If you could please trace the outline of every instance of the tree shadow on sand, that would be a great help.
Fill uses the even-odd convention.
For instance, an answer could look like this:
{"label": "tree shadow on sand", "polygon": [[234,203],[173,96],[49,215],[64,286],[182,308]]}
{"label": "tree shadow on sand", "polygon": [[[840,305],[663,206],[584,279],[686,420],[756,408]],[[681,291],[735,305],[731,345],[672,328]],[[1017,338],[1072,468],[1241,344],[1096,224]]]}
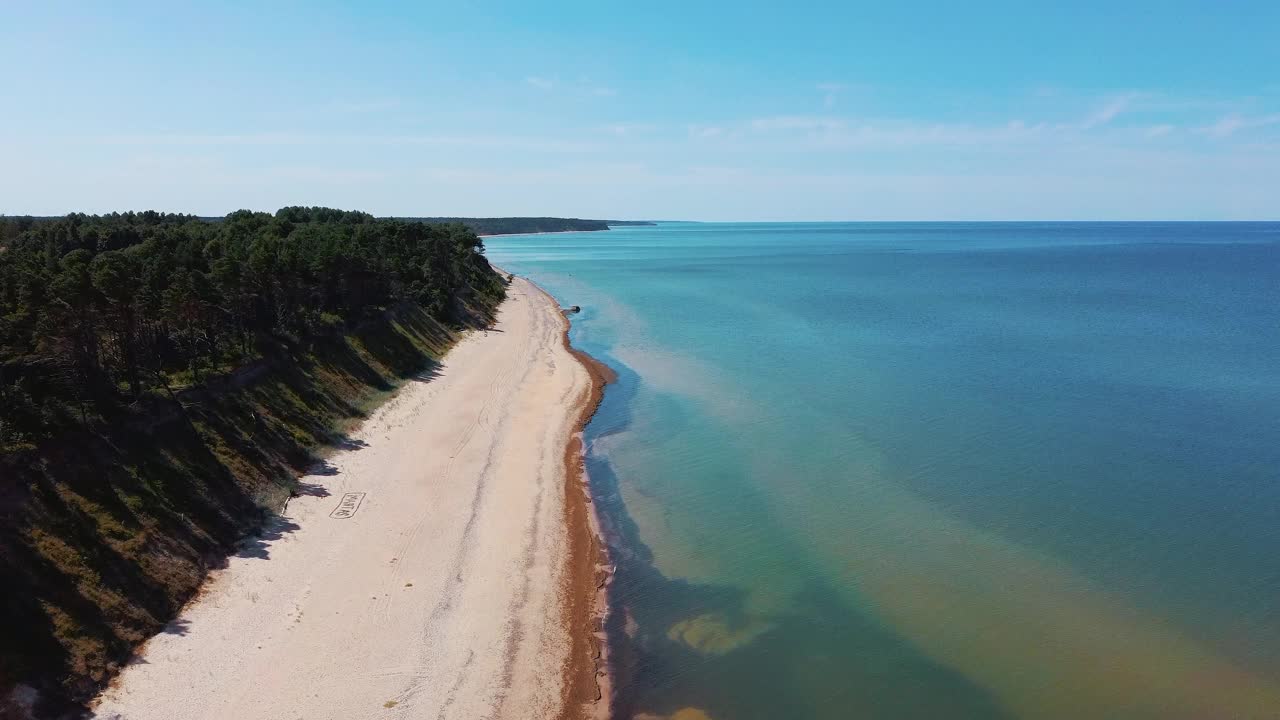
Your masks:
{"label": "tree shadow on sand", "polygon": [[340,450],[349,451],[359,450],[368,447],[368,443],[362,440],[345,435],[333,437],[329,444],[334,447]]}
{"label": "tree shadow on sand", "polygon": [[[292,493],[292,497],[315,497],[322,498],[329,497],[332,493],[325,487],[317,483],[299,482],[297,486]],[[337,472],[325,474],[337,474]]]}
{"label": "tree shadow on sand", "polygon": [[432,362],[428,368],[410,377],[411,382],[428,383],[442,375],[442,364],[437,362]]}
{"label": "tree shadow on sand", "polygon": [[[338,467],[326,460],[321,460],[306,470],[306,476],[322,476],[326,477],[339,475],[341,471]],[[295,491],[295,495],[301,495],[310,494],[299,489]],[[308,483],[299,483],[300,488],[304,485],[308,485]]]}
{"label": "tree shadow on sand", "polygon": [[181,618],[176,618],[168,623],[161,632],[170,635],[184,636],[189,633],[190,623],[188,620]]}
{"label": "tree shadow on sand", "polygon": [[300,529],[299,525],[282,516],[274,515],[265,522],[261,530],[254,536],[247,538],[241,545],[239,550],[235,553],[235,557],[262,559],[268,559],[270,555],[270,548],[273,543],[281,539],[286,535]]}

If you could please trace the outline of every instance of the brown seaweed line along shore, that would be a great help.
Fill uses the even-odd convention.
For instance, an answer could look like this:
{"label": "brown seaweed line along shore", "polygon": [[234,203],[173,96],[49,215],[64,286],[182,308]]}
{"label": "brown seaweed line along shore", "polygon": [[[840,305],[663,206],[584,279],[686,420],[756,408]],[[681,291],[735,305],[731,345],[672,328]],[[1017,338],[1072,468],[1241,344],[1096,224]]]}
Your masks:
{"label": "brown seaweed line along shore", "polygon": [[[600,720],[610,717],[613,697],[604,624],[608,611],[607,594],[613,573],[590,492],[585,467],[582,432],[602,402],[605,385],[617,380],[616,373],[608,366],[582,350],[572,347],[569,337],[570,322],[564,317],[562,339],[565,347],[586,369],[592,381],[589,393],[580,409],[575,431],[566,446],[564,456],[565,478],[565,513],[569,539],[569,550],[564,618],[571,646],[565,677],[561,720],[577,720],[581,718]],[[535,284],[540,292],[547,292]]]}

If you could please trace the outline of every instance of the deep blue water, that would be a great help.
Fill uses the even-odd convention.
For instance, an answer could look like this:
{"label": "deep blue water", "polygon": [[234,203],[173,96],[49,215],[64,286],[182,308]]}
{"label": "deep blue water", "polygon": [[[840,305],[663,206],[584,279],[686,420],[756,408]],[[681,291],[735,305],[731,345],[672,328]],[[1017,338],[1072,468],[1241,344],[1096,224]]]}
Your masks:
{"label": "deep blue water", "polygon": [[588,467],[619,566],[612,617],[625,712],[690,718],[1280,718],[1280,223],[931,223],[673,224],[596,233],[489,238],[489,257],[585,311],[574,319],[573,341],[620,371],[588,433]]}

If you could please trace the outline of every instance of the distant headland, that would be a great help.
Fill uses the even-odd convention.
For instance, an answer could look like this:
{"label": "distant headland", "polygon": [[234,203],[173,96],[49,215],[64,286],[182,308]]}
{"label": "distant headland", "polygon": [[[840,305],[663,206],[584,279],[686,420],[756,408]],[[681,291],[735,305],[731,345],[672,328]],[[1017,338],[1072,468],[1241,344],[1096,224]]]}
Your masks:
{"label": "distant headland", "polygon": [[462,223],[478,235],[497,235],[560,232],[605,231],[611,227],[634,226],[654,226],[656,222],[631,220],[602,220],[548,217],[513,217],[491,218],[441,217],[405,217],[396,219],[434,223]]}

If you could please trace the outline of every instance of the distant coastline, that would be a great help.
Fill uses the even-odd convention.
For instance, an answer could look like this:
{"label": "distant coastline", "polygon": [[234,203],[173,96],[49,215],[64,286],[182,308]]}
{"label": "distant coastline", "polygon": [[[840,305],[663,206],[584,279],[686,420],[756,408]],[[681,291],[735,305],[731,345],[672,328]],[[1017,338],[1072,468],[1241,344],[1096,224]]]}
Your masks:
{"label": "distant coastline", "polygon": [[576,232],[605,231],[613,227],[638,226],[653,226],[655,222],[643,220],[603,220],[572,218],[542,217],[510,217],[488,218],[444,217],[405,217],[396,219],[434,224],[453,223],[461,223],[479,235],[486,236],[521,234],[539,234],[561,232]]}

